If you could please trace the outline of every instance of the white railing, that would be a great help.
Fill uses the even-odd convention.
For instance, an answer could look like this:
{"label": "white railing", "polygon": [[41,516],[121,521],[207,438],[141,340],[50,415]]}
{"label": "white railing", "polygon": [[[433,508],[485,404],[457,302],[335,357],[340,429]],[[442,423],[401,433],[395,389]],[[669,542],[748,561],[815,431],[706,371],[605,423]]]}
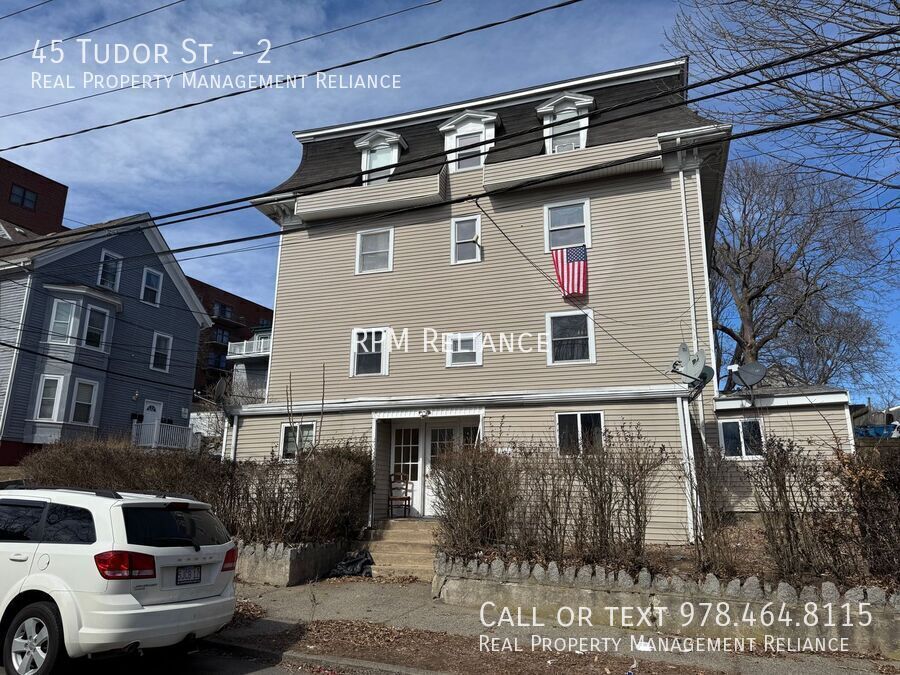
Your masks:
{"label": "white railing", "polygon": [[262,335],[246,341],[229,343],[227,357],[233,357],[267,355],[270,351],[271,336],[267,335]]}
{"label": "white railing", "polygon": [[182,426],[159,423],[139,423],[134,420],[132,428],[132,443],[136,446],[158,448],[191,449],[195,446],[193,430],[188,426]]}

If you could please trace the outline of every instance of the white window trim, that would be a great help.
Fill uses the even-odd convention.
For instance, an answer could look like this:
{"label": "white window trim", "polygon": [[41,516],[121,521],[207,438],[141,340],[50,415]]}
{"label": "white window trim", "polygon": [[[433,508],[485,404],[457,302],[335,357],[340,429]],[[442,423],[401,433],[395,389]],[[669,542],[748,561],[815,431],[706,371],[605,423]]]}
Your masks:
{"label": "white window trim", "polygon": [[[386,376],[389,375],[389,368],[390,344],[391,338],[388,327],[354,327],[351,332],[350,367],[349,371],[350,377],[357,377],[362,378]],[[383,332],[381,371],[378,373],[356,374],[356,358],[358,343],[356,337],[357,333],[365,333],[374,331],[379,331]]]}
{"label": "white window trim", "polygon": [[[58,422],[65,382],[65,377],[62,375],[54,375],[42,374],[40,378],[36,401],[34,411],[34,421],[47,422]],[[44,385],[47,380],[56,380],[57,386],[52,415],[50,418],[40,418],[40,407],[43,396]]]}
{"label": "white window trim", "polygon": [[[75,378],[73,386],[69,417],[69,423],[84,426],[95,426],[94,422],[96,417],[96,404],[99,387],[99,382],[80,378]],[[74,421],[74,416],[75,406],[77,402],[77,392],[79,384],[86,384],[91,385],[92,389],[90,415],[90,420],[86,423]]]}
{"label": "white window trim", "polygon": [[[562,366],[584,364],[596,364],[595,333],[594,315],[592,309],[586,309],[584,310],[577,310],[545,313],[545,330],[547,350],[547,366]],[[589,359],[585,360],[553,362],[553,346],[552,323],[553,318],[568,316],[580,316],[585,314],[588,329],[589,355]]]}
{"label": "white window trim", "polygon": [[[71,345],[76,334],[74,326],[78,309],[78,303],[74,301],[57,298],[55,298],[52,306],[47,341],[52,344],[62,344]],[[59,304],[68,304],[72,306],[72,310],[67,329],[65,340],[60,339],[58,335],[54,334],[53,327],[57,308]]]}
{"label": "white window trim", "polygon": [[[446,368],[456,368],[475,367],[483,365],[483,336],[482,332],[461,332],[459,333],[450,333],[445,335],[445,343],[444,347],[446,356]],[[474,363],[452,363],[452,357],[453,353],[451,349],[453,340],[467,339],[471,337],[474,341],[476,359]]]}
{"label": "white window trim", "polygon": [[[97,278],[97,285],[102,288],[118,292],[121,277],[122,265],[122,260],[123,256],[108,250],[102,248],[100,258],[100,263]],[[101,284],[102,275],[104,264],[104,258],[107,257],[117,260],[115,283],[113,289]]]}
{"label": "white window trim", "polygon": [[[590,249],[592,244],[591,229],[592,231],[591,210],[590,198],[580,198],[566,201],[545,204],[543,208],[544,218],[544,233],[545,253],[549,253],[553,250],[550,245],[550,222],[549,213],[552,208],[568,206],[579,204],[583,205],[584,225],[584,244],[586,248]],[[571,247],[556,247],[558,249]]]}
{"label": "white window trim", "polygon": [[[439,130],[444,134],[445,148],[450,173],[460,173],[483,169],[488,151],[494,146],[495,130],[498,118],[497,113],[483,113],[476,111],[464,111],[440,126]],[[479,146],[472,149],[478,151],[480,160],[478,166],[460,169],[457,163],[457,137],[461,135],[473,134],[480,133]]]}
{"label": "white window trim", "polygon": [[580,447],[582,443],[582,426],[581,415],[586,414],[599,414],[601,417],[601,435],[605,433],[605,424],[606,420],[604,411],[600,410],[574,410],[572,411],[563,411],[555,413],[555,426],[556,446],[557,454],[562,456],[560,445],[559,428],[559,417],[562,415],[577,415],[577,419],[578,441]]}
{"label": "white window trim", "polygon": [[[279,458],[282,460],[289,460],[294,458],[285,457],[285,449],[284,445],[285,437],[285,431],[287,428],[292,426],[297,428],[297,432],[296,437],[299,443],[300,437],[299,430],[301,426],[308,426],[312,427],[311,437],[314,443],[316,436],[316,431],[317,423],[314,421],[304,421],[300,422],[285,422],[281,424],[279,440]],[[303,448],[298,445],[298,453],[303,453]]]}
{"label": "white window trim", "polygon": [[[482,261],[481,233],[481,215],[474,215],[472,216],[462,216],[451,219],[451,265],[461,264],[476,263]],[[475,220],[475,233],[476,255],[475,259],[463,260],[457,260],[457,241],[456,237],[457,229],[457,223],[463,221],[468,221]]]}
{"label": "white window trim", "polygon": [[[719,442],[723,459],[731,461],[758,461],[762,459],[762,455],[747,454],[743,425],[744,422],[755,422],[759,425],[760,435],[764,444],[766,436],[763,419],[755,417],[738,417],[734,418],[718,419],[718,424]],[[741,456],[730,456],[725,453],[724,431],[722,426],[726,423],[738,423],[741,445]]]}
{"label": "white window trim", "polygon": [[[171,365],[171,356],[173,344],[173,338],[170,334],[154,331],[151,347],[149,368],[154,371],[168,373]],[[168,338],[169,341],[167,353],[166,368],[162,369],[154,367],[154,357],[156,350],[157,340],[160,336]]]}
{"label": "white window trim", "polygon": [[[164,276],[162,272],[154,268],[145,267],[143,271],[140,300],[142,303],[155,307],[159,307],[162,295],[162,291],[164,280]],[[144,299],[144,292],[147,287],[147,281],[148,273],[157,275],[159,278],[159,288],[157,292],[157,302],[153,303]]]}
{"label": "white window trim", "polygon": [[[368,167],[370,151],[384,146],[388,146],[391,151],[391,157],[390,164],[393,165],[399,163],[399,152],[400,148],[399,143],[393,143],[385,142],[374,145],[370,148],[363,148],[361,155],[361,160],[362,184],[365,186],[370,184],[370,173],[384,169],[371,169]],[[391,167],[388,171],[388,176],[376,178],[374,185],[377,185],[394,173],[395,167]]]}
{"label": "white window trim", "polygon": [[[355,275],[365,275],[392,272],[393,268],[394,240],[394,227],[385,227],[379,228],[357,231],[356,248],[355,271]],[[363,235],[380,233],[385,232],[389,232],[388,267],[384,269],[361,271],[361,242]]]}
{"label": "white window trim", "polygon": [[[368,164],[370,150],[386,146],[391,149],[391,159],[390,164],[398,164],[401,147],[408,147],[400,134],[384,130],[375,130],[354,141],[354,145],[360,152],[360,167],[362,174],[362,186],[370,185]],[[395,167],[391,167],[388,171],[388,176],[393,174]]]}
{"label": "white window trim", "polygon": [[569,152],[575,152],[586,149],[587,145],[587,131],[589,118],[585,117],[575,120],[579,125],[579,148],[562,152],[553,152],[553,132],[555,129],[555,116],[566,109],[574,109],[576,116],[584,115],[588,111],[588,106],[575,107],[564,105],[543,117],[545,144],[545,155],[552,156]]}
{"label": "white window trim", "polygon": [[[84,325],[82,328],[81,343],[82,347],[96,351],[108,353],[107,345],[110,343],[109,336],[109,326],[110,312],[102,307],[91,305],[87,305],[84,310],[83,315],[83,321]],[[91,312],[101,312],[104,316],[104,321],[103,334],[98,348],[87,344],[86,337],[89,326],[89,316]]]}

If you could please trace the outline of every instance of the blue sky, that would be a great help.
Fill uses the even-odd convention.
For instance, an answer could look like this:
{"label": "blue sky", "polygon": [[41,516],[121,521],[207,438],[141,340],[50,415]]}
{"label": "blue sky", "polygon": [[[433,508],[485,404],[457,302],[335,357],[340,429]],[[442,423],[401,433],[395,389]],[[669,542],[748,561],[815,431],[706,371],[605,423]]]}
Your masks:
{"label": "blue sky", "polygon": [[[297,165],[301,148],[290,131],[382,115],[667,58],[663,32],[672,24],[677,8],[674,1],[640,1],[628,3],[588,0],[580,4],[503,27],[360,66],[347,73],[400,75],[400,90],[267,90],[91,134],[5,153],[5,157],[69,185],[68,226],[101,221],[144,210],[158,214],[267,190],[287,177]],[[421,3],[425,0],[374,0],[370,2],[188,0],[169,8],[88,36],[99,43],[161,43],[167,45],[170,64],[83,64],[80,44],[67,42],[61,64],[40,63],[28,54],[0,62],[0,114],[92,93],[81,88],[84,71],[105,75],[176,73],[190,67],[179,63],[183,39],[212,44],[211,57],[225,59],[235,50],[254,51],[262,38],[277,44]],[[551,0],[444,0],[437,4],[386,20],[271,52],[267,66],[251,58],[201,71],[209,74],[290,73],[306,72],[549,4]],[[128,90],[47,110],[0,119],[0,147],[204,98],[221,92],[178,88]],[[126,3],[107,0],[55,0],[49,4],[0,22],[0,57],[79,32],[165,4],[168,0],[142,0]],[[183,262],[187,273],[270,306],[273,299],[276,251],[273,239],[258,250]],[[269,220],[254,210],[166,227],[162,232],[172,247],[274,230]],[[33,88],[31,74],[71,76],[75,90]],[[30,4],[25,0],[0,0],[0,16]],[[892,310],[890,322],[900,326],[900,312]],[[732,157],[742,154],[741,143],[733,144]]]}

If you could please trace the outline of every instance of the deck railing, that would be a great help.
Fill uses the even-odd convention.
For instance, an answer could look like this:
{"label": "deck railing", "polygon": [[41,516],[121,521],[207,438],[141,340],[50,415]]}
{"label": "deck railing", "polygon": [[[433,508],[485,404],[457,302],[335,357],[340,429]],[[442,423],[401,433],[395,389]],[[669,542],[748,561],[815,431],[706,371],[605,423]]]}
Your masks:
{"label": "deck railing", "polygon": [[139,423],[134,420],[132,428],[132,443],[136,446],[158,448],[191,449],[195,447],[195,436],[190,427],[159,423]]}
{"label": "deck railing", "polygon": [[241,342],[233,342],[228,344],[228,357],[255,356],[267,355],[270,351],[271,337],[268,335],[261,335],[249,340]]}

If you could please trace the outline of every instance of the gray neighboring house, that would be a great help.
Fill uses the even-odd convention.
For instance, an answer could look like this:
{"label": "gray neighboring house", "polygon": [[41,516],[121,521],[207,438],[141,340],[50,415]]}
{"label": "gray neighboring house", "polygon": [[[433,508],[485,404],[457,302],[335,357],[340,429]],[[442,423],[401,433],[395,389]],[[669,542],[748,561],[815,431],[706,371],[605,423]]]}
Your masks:
{"label": "gray neighboring house", "polygon": [[[194,442],[188,424],[200,330],[212,323],[154,223],[142,223],[150,214],[140,214],[80,229],[60,247],[39,246],[49,239],[1,222],[0,248],[0,464],[13,464],[33,447],[73,437],[118,435],[129,436],[137,446],[189,448]],[[96,228],[117,225],[114,231],[101,236]]]}

